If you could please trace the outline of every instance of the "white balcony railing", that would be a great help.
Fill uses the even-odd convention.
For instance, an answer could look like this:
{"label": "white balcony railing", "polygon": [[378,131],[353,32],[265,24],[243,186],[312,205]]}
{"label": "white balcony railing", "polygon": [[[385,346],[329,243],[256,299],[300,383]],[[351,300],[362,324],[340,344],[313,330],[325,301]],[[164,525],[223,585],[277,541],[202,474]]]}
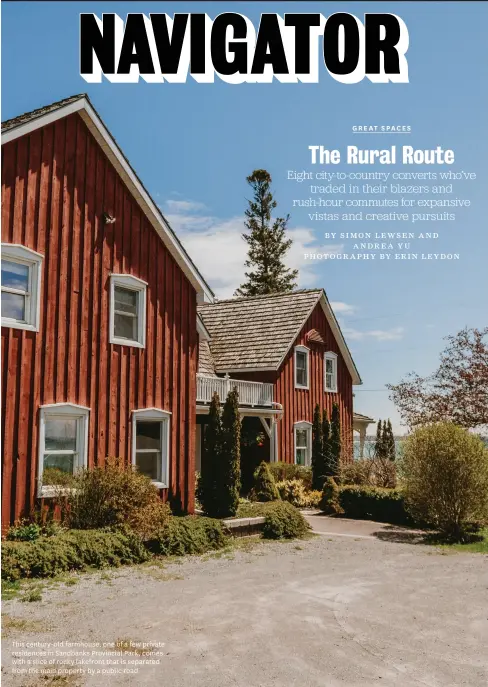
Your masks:
{"label": "white balcony railing", "polygon": [[236,387],[239,395],[239,405],[258,406],[273,406],[273,384],[240,380],[235,380],[228,377],[223,378],[207,376],[199,373],[197,375],[197,402],[210,403],[214,392],[218,392],[221,402],[224,402],[230,390]]}

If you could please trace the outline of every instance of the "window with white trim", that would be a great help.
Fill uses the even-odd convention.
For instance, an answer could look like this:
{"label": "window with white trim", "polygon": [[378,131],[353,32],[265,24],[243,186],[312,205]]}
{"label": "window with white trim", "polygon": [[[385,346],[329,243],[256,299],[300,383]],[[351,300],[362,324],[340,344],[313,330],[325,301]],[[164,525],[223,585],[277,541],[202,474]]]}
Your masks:
{"label": "window with white trim", "polygon": [[168,488],[169,454],[170,422],[171,413],[153,408],[132,411],[132,463],[141,473],[149,477],[158,488]]}
{"label": "window with white trim", "polygon": [[39,332],[40,312],[41,271],[43,255],[21,245],[3,243],[2,247],[1,268],[1,292],[2,326]]}
{"label": "window with white trim", "polygon": [[146,312],[146,295],[147,283],[131,275],[112,274],[110,280],[110,343],[145,348]]}
{"label": "window with white trim", "polygon": [[337,355],[332,352],[326,352],[324,355],[324,364],[325,386],[325,391],[332,392],[337,392],[338,387],[337,376]]}
{"label": "window with white trim", "polygon": [[295,388],[309,389],[309,348],[302,346],[296,346],[294,356],[295,378]]}
{"label": "window with white trim", "polygon": [[85,407],[67,403],[41,406],[40,411],[39,471],[39,496],[48,495],[56,486],[67,485],[69,476],[75,475],[77,470],[87,466],[87,448],[89,409]]}
{"label": "window with white trim", "polygon": [[295,464],[299,465],[310,466],[311,462],[312,432],[312,424],[308,422],[299,422],[294,425],[295,460]]}

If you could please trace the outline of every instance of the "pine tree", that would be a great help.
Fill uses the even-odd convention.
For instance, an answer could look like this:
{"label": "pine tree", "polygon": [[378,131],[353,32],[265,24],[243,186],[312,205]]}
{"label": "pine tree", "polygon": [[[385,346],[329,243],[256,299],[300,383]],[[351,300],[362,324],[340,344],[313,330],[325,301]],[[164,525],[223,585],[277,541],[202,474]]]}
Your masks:
{"label": "pine tree", "polygon": [[319,404],[316,404],[314,411],[312,431],[312,489],[317,490],[321,490],[326,474],[326,469],[324,452],[323,447],[323,432],[322,417]]}
{"label": "pine tree", "polygon": [[298,275],[298,270],[292,270],[286,267],[283,260],[293,241],[285,238],[289,215],[283,218],[272,218],[272,211],[278,206],[270,190],[271,176],[266,170],[258,169],[246,178],[253,191],[253,200],[248,200],[249,206],[245,213],[246,217],[245,225],[249,232],[242,235],[248,246],[248,258],[245,263],[246,268],[254,268],[245,274],[247,281],[236,290],[235,296],[252,296],[286,292],[292,291],[296,286],[296,279]]}
{"label": "pine tree", "polygon": [[324,458],[325,476],[334,476],[334,467],[332,458],[331,454],[330,439],[331,428],[326,409],[325,408],[323,412],[322,427],[322,450]]}
{"label": "pine tree", "polygon": [[218,496],[220,517],[226,517],[235,515],[238,507],[240,488],[240,444],[241,422],[238,404],[238,393],[235,386],[229,393],[225,402],[222,415],[221,447],[220,458],[221,482]]}
{"label": "pine tree", "polygon": [[340,413],[338,404],[334,402],[331,417],[331,429],[329,442],[331,459],[330,460],[331,469],[333,470],[333,476],[337,476],[340,467],[341,449],[341,436]]}
{"label": "pine tree", "polygon": [[202,459],[202,469],[198,485],[197,496],[204,512],[210,517],[218,517],[219,511],[219,502],[218,495],[220,490],[221,472],[220,460],[222,431],[221,418],[221,409],[220,400],[216,391],[213,395],[209,408],[208,421],[206,426],[205,433],[204,449]]}
{"label": "pine tree", "polygon": [[262,460],[255,474],[255,484],[252,493],[252,498],[257,501],[263,502],[267,502],[280,499],[280,496],[273,476],[270,471],[267,463]]}

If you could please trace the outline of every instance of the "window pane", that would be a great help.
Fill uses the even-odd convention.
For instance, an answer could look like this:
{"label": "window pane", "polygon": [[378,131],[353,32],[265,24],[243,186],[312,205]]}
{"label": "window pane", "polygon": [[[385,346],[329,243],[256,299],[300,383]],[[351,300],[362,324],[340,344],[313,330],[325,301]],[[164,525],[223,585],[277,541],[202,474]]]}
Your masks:
{"label": "window pane", "polygon": [[56,484],[62,481],[62,475],[56,476],[57,472],[73,474],[75,456],[72,454],[60,454],[52,455],[46,454],[44,457],[44,470],[42,480],[43,484]]}
{"label": "window pane", "polygon": [[141,421],[136,423],[136,449],[153,449],[159,451],[161,450],[161,422],[145,422]]}
{"label": "window pane", "polygon": [[306,448],[308,444],[307,443],[307,438],[308,434],[307,430],[300,430],[300,429],[296,431],[296,446],[299,447]]}
{"label": "window pane", "polygon": [[76,450],[76,443],[77,419],[47,419],[45,423],[45,451],[54,450]]}
{"label": "window pane", "polygon": [[2,317],[13,319],[20,321],[25,321],[25,296],[10,293],[2,291],[1,303],[2,309]]}
{"label": "window pane", "polygon": [[137,317],[127,316],[115,313],[114,318],[114,333],[116,337],[128,339],[133,341],[137,341]]}
{"label": "window pane", "polygon": [[136,452],[136,465],[139,471],[151,479],[156,481],[160,481],[159,469],[161,461],[160,452],[154,451],[156,452],[144,453],[140,453]]}
{"label": "window pane", "polygon": [[302,386],[306,386],[307,382],[306,371],[304,370],[299,370],[301,369],[297,370],[297,384],[298,384]]}
{"label": "window pane", "polygon": [[305,449],[298,449],[297,447],[296,454],[296,463],[299,465],[305,465],[305,461],[306,451]]}
{"label": "window pane", "polygon": [[334,364],[333,360],[329,358],[330,359],[326,359],[326,369],[328,373],[332,373],[334,368]]}
{"label": "window pane", "polygon": [[115,304],[115,310],[117,310],[136,315],[137,313],[137,308],[138,292],[131,290],[115,286],[114,290]]}
{"label": "window pane", "polygon": [[333,375],[328,373],[327,372],[326,379],[326,388],[329,389],[333,388],[334,386],[333,379]]}
{"label": "window pane", "polygon": [[306,359],[307,357],[305,353],[298,351],[297,352],[296,356],[297,364],[297,368],[300,369],[306,369]]}
{"label": "window pane", "polygon": [[1,276],[2,286],[21,290],[28,291],[29,273],[29,266],[6,260],[1,260]]}

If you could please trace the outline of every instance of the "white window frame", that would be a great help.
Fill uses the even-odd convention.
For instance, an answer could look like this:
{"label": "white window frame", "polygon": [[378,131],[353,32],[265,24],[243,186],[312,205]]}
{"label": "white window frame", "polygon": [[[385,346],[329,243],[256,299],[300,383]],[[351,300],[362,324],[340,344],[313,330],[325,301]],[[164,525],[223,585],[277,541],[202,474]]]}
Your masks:
{"label": "white window frame", "polygon": [[2,243],[2,261],[3,259],[29,267],[28,288],[27,292],[20,290],[13,289],[2,286],[1,292],[14,293],[25,296],[25,320],[22,321],[2,316],[1,321],[2,326],[12,328],[38,332],[40,325],[40,309],[41,279],[42,263],[45,256],[20,244],[14,244]]}
{"label": "white window frame", "polygon": [[[300,389],[309,389],[310,369],[310,349],[304,346],[300,345],[295,347],[294,352],[294,376],[295,388]],[[304,385],[298,383],[297,378],[297,374],[298,370],[297,365],[297,354],[298,352],[302,353],[306,355],[306,384]]]}
{"label": "white window frame", "polygon": [[54,496],[60,491],[59,487],[52,485],[42,485],[42,478],[44,467],[45,441],[45,424],[47,419],[77,419],[77,432],[76,441],[78,457],[73,471],[76,471],[87,467],[88,434],[89,422],[89,415],[90,409],[84,406],[68,403],[61,403],[59,404],[49,404],[40,406],[38,475],[38,497],[47,497]]}
{"label": "white window frame", "polygon": [[[338,355],[331,351],[329,351],[324,354],[324,388],[326,392],[337,393],[338,389]],[[333,362],[333,384],[330,388],[327,384],[327,361],[329,360]]]}
{"label": "white window frame", "polygon": [[[109,339],[110,343],[126,346],[141,348],[145,348],[146,338],[146,321],[147,299],[147,282],[131,275],[123,274],[110,274],[110,330]],[[115,336],[115,286],[134,291],[138,294],[137,303],[137,314],[138,320],[137,337],[136,341]]]}
{"label": "white window frame", "polygon": [[297,447],[297,430],[306,430],[308,435],[307,442],[307,452],[305,458],[305,466],[311,466],[312,448],[312,423],[306,421],[302,421],[294,424],[294,463],[297,464],[297,448],[305,448],[303,447]]}
{"label": "white window frame", "polygon": [[155,408],[147,408],[145,409],[132,410],[132,457],[131,461],[133,466],[136,467],[136,433],[138,421],[151,422],[161,422],[161,480],[152,482],[158,489],[169,488],[169,468],[170,446],[171,412]]}

